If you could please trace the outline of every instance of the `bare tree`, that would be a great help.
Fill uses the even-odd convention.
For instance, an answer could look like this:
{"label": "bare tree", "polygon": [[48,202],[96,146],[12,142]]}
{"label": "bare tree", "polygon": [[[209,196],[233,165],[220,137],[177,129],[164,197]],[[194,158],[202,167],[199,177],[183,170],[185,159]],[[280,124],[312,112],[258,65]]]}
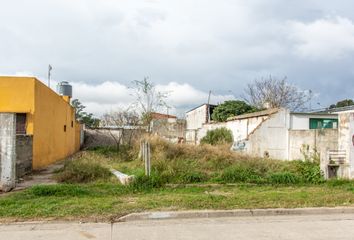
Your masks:
{"label": "bare tree", "polygon": [[[110,135],[115,142],[116,144],[117,150],[119,150],[123,140],[124,139],[126,140],[128,145],[131,145],[131,143],[134,133],[135,127],[139,126],[140,120],[139,115],[134,111],[127,109],[129,110],[121,110],[109,113],[104,114],[101,119],[101,124],[103,127],[107,127],[108,130]],[[111,130],[115,128],[121,132],[118,135],[113,133]]]}
{"label": "bare tree", "polygon": [[141,113],[142,118],[143,122],[148,128],[148,132],[152,131],[151,130],[152,113],[159,110],[162,106],[167,106],[165,99],[167,98],[167,94],[158,91],[153,83],[149,81],[149,77],[144,77],[144,79],[140,81],[137,80],[133,81],[133,85],[131,88],[133,91],[132,95],[135,97],[135,101],[134,105]]}
{"label": "bare tree", "polygon": [[288,108],[293,111],[305,109],[305,105],[311,98],[311,94],[307,91],[302,91],[297,87],[288,83],[286,76],[282,79],[276,79],[271,76],[268,78],[263,78],[259,80],[255,80],[253,83],[249,84],[245,90],[245,96],[244,98],[249,104],[261,109],[262,108],[277,108],[281,107]]}

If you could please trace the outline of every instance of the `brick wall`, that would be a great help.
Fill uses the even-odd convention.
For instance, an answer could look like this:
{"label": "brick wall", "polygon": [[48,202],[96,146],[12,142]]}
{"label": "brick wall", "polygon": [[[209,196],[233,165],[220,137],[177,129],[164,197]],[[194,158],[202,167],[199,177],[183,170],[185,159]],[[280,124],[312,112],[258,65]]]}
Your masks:
{"label": "brick wall", "polygon": [[32,144],[33,144],[33,140],[32,136],[26,135],[17,135],[16,138],[16,177],[19,178],[31,172],[32,170],[33,149]]}

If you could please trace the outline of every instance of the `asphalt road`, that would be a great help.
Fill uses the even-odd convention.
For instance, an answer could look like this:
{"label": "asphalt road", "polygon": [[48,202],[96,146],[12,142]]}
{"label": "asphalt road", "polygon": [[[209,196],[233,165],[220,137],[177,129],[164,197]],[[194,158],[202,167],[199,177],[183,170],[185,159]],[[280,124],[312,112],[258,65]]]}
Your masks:
{"label": "asphalt road", "polygon": [[6,225],[0,225],[0,240],[31,240],[37,239],[56,240],[60,239],[67,240],[96,239],[108,240],[112,239],[116,240],[121,239],[127,240],[134,239],[221,239],[234,239],[241,240],[246,239],[273,240],[277,239],[288,240],[299,240],[303,239],[310,240],[336,239],[347,240],[354,240],[354,214],[337,214],[335,215],[282,216],[262,217],[247,217],[227,218],[172,220],[141,221],[110,224],[102,223],[86,223],[82,224],[69,222],[57,223],[21,223]]}

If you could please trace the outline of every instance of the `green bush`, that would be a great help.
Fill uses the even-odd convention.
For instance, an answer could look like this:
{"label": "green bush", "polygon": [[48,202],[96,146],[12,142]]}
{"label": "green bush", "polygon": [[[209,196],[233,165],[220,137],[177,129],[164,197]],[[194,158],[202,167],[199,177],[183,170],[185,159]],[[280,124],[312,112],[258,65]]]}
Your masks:
{"label": "green bush", "polygon": [[86,183],[95,181],[100,180],[108,180],[112,175],[109,169],[105,167],[101,164],[97,162],[85,160],[86,159],[78,159],[78,160],[66,162],[62,170],[58,174],[57,172],[56,178],[58,182],[71,183]]}
{"label": "green bush", "polygon": [[160,188],[164,186],[166,182],[166,180],[158,174],[152,173],[150,177],[145,175],[145,174],[142,173],[136,176],[135,176],[134,180],[130,183],[129,187],[133,190],[135,191],[139,191],[150,190],[154,188]]}
{"label": "green bush", "polygon": [[271,173],[268,178],[269,182],[269,183],[274,184],[295,184],[300,182],[300,180],[298,176],[292,173],[288,172],[279,172],[275,173]]}
{"label": "green bush", "polygon": [[296,167],[296,172],[301,178],[303,182],[308,183],[317,184],[322,183],[325,181],[323,175],[323,173],[320,168],[319,164],[308,161],[294,161],[294,163]]}
{"label": "green bush", "polygon": [[228,143],[232,143],[233,141],[232,132],[229,130],[223,127],[224,128],[218,128],[214,130],[208,130],[206,136],[201,139],[201,143],[215,145],[223,144]]}

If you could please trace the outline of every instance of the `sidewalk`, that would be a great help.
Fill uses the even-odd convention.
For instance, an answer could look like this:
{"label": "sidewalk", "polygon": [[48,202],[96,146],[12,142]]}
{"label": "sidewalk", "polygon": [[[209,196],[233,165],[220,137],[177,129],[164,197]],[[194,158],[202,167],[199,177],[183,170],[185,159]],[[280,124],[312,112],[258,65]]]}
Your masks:
{"label": "sidewalk", "polygon": [[54,240],[82,240],[86,239],[111,240],[115,240],[122,239],[126,240],[135,239],[144,239],[148,240],[157,239],[166,240],[173,239],[188,239],[192,240],[207,239],[220,239],[225,240],[230,239],[247,240],[251,239],[264,240],[282,239],[291,240],[306,240],[331,239],[352,240],[354,235],[354,213],[343,213],[341,214],[299,215],[257,216],[219,217],[184,219],[174,219],[155,221],[148,220],[144,221],[135,221],[112,223],[88,223],[66,222],[47,223],[43,222],[0,224],[0,240],[35,240],[39,239]]}

